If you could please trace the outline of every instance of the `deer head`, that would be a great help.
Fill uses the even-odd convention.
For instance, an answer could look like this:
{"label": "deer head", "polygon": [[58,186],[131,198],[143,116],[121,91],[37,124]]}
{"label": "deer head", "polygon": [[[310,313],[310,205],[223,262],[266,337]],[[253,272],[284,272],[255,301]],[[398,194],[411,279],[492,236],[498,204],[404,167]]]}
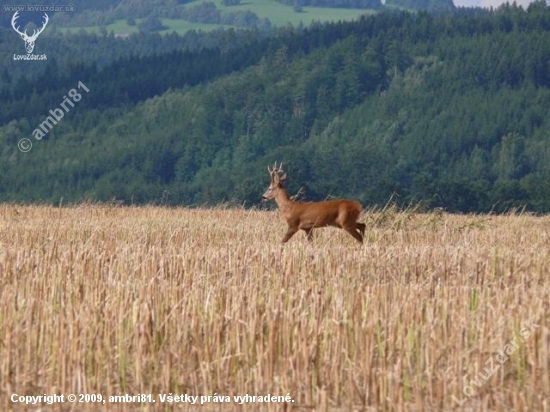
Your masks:
{"label": "deer head", "polygon": [[276,195],[278,189],[282,188],[282,185],[287,177],[282,168],[282,162],[278,167],[276,161],[273,168],[267,167],[271,180],[270,185],[266,191],[262,196],[262,200],[268,200],[273,199]]}
{"label": "deer head", "polygon": [[14,30],[19,34],[20,34],[25,43],[26,50],[28,54],[32,53],[34,48],[35,42],[40,33],[44,30],[49,20],[48,14],[44,13],[44,20],[42,28],[37,30],[34,30],[32,35],[28,37],[26,30],[23,32],[20,31],[19,27],[16,27],[16,21],[19,16],[17,10],[12,18],[11,24]]}

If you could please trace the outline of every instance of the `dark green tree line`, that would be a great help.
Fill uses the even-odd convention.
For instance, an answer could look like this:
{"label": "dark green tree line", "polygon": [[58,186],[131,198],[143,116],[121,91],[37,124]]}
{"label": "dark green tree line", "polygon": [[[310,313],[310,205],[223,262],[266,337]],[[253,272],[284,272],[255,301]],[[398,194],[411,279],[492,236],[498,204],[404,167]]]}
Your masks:
{"label": "dark green tree line", "polygon": [[[25,78],[2,98],[0,194],[4,200],[47,201],[118,198],[129,204],[163,200],[173,204],[257,203],[267,181],[265,166],[276,160],[285,162],[291,193],[303,187],[309,200],[332,196],[356,197],[366,205],[385,204],[390,197],[399,202],[423,201],[430,206],[465,212],[502,211],[524,206],[539,213],[550,211],[550,121],[546,113],[550,97],[550,11],[539,1],[525,10],[509,5],[492,12],[459,11],[452,15],[392,13],[366,17],[357,22],[320,25],[301,30],[285,30],[270,38],[242,37],[233,44],[227,34],[215,47],[121,58],[100,69],[86,63],[57,74],[52,60],[47,83],[42,76]],[[89,83],[90,93],[27,154],[17,151],[18,139],[27,137],[52,107],[38,103],[45,98],[55,101],[78,79]]]}

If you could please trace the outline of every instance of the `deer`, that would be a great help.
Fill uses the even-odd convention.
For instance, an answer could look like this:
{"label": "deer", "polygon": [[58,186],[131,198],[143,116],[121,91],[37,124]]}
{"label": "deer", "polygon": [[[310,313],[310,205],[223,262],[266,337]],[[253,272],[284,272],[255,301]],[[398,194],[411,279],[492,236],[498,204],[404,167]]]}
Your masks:
{"label": "deer", "polygon": [[45,28],[49,20],[48,14],[44,13],[44,20],[42,28],[37,30],[34,30],[32,35],[30,36],[27,35],[27,31],[21,32],[18,25],[16,28],[16,21],[18,17],[18,10],[13,15],[11,23],[14,30],[19,34],[20,34],[25,43],[26,50],[28,54],[31,54],[33,51],[36,39]]}
{"label": "deer", "polygon": [[281,243],[287,243],[298,230],[304,231],[310,243],[313,239],[313,229],[330,226],[343,229],[362,244],[366,227],[364,223],[356,222],[362,210],[361,204],[357,201],[345,199],[337,199],[313,202],[296,201],[290,198],[284,186],[286,175],[282,168],[282,162],[278,167],[276,161],[273,168],[267,167],[271,181],[269,186],[262,196],[262,201],[274,200],[288,225],[287,231]]}

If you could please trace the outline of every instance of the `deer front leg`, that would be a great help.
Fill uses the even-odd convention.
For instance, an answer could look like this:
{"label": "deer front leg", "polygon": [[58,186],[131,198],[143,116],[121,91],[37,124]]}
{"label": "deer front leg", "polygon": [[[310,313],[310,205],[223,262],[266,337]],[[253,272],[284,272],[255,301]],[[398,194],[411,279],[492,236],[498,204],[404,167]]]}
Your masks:
{"label": "deer front leg", "polygon": [[343,229],[345,230],[355,238],[359,243],[363,243],[363,237],[361,233],[354,227],[350,226],[344,226]]}
{"label": "deer front leg", "polygon": [[302,230],[304,230],[306,234],[307,238],[308,241],[311,242],[313,241],[313,228],[302,228]]}
{"label": "deer front leg", "polygon": [[282,241],[282,243],[286,243],[298,230],[298,227],[297,227],[291,226],[293,227],[289,227]]}

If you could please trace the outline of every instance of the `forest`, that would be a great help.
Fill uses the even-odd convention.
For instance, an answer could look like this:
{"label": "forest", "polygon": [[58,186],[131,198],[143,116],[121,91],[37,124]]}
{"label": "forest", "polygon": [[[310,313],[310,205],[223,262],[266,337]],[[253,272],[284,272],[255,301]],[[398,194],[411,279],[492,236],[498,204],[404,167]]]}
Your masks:
{"label": "forest", "polygon": [[[122,40],[110,34],[43,34],[36,46],[49,57],[46,62],[12,61],[11,54],[24,52],[23,43],[10,29],[0,29],[0,54],[10,56],[0,67],[0,197],[2,201],[49,203],[116,200],[125,204],[208,205],[221,204],[259,206],[261,194],[269,182],[266,166],[276,161],[284,162],[291,194],[301,189],[305,200],[319,200],[335,196],[359,199],[365,207],[385,204],[390,200],[402,205],[414,203],[455,212],[503,212],[520,207],[538,213],[550,212],[550,10],[544,1],[536,1],[526,9],[508,4],[495,10],[461,9],[439,14],[386,11],[351,22],[316,24],[308,27],[190,32],[184,35],[140,32]],[[33,133],[81,82],[89,89],[51,129],[38,141]],[[23,154],[17,147],[23,137],[32,141],[32,150]]]}

